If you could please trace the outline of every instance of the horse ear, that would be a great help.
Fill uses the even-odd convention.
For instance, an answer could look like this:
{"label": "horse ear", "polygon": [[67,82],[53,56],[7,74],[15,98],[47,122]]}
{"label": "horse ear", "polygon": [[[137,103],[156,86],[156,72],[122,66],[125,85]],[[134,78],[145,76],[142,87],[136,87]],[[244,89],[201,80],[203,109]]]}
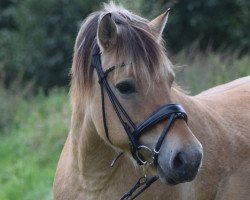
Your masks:
{"label": "horse ear", "polygon": [[111,13],[107,13],[109,14],[106,14],[101,18],[99,23],[97,35],[99,46],[100,46],[102,50],[110,50],[116,45],[117,37],[117,29],[116,25],[114,21],[111,17]]}
{"label": "horse ear", "polygon": [[170,13],[170,8],[168,8],[167,11],[166,11],[154,19],[150,22],[149,21],[149,25],[154,31],[155,29],[158,38],[161,38],[162,34],[163,31],[168,19],[169,11]]}

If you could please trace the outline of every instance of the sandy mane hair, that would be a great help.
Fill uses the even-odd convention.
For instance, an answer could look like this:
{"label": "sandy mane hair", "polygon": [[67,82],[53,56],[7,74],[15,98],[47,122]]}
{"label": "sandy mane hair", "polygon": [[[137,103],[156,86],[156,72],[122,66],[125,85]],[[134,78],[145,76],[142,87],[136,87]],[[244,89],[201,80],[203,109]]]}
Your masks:
{"label": "sandy mane hair", "polygon": [[166,55],[165,49],[162,41],[159,40],[156,36],[155,30],[148,25],[149,21],[132,13],[125,9],[112,3],[104,4],[104,8],[100,11],[94,12],[88,16],[82,24],[75,43],[72,70],[71,94],[73,102],[75,98],[79,98],[91,90],[93,79],[93,66],[91,66],[91,61],[94,47],[97,43],[97,30],[99,22],[102,16],[108,13],[111,13],[112,18],[115,22],[118,29],[117,43],[115,51],[117,64],[122,64],[128,56],[131,60],[129,60],[134,74],[137,79],[141,77],[146,77],[147,82],[151,82],[157,80],[162,75],[167,76],[170,83],[172,83],[174,76],[173,72],[171,68],[171,64]]}

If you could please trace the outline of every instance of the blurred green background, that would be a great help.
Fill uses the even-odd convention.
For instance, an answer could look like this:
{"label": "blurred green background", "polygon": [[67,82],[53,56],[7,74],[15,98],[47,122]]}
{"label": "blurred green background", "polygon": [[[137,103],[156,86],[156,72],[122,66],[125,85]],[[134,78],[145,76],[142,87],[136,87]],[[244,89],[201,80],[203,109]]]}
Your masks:
{"label": "blurred green background", "polygon": [[[100,8],[105,1],[91,0],[0,0],[0,196],[0,200],[33,199],[52,199],[52,185],[55,168],[69,128],[70,120],[70,106],[68,92],[70,78],[69,74],[72,58],[72,52],[75,38],[80,25],[85,17],[91,12]],[[119,0],[123,5],[133,11],[151,20],[169,7],[171,11],[168,24],[164,34],[169,56],[175,67],[178,84],[193,94],[218,84],[224,83],[242,76],[250,75],[250,0],[208,0],[204,1],[196,0]]]}

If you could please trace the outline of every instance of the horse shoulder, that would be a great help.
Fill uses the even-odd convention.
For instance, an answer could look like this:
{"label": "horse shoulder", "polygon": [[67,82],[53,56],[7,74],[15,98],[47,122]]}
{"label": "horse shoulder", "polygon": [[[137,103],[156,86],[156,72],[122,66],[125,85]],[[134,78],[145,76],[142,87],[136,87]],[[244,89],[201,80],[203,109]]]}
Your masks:
{"label": "horse shoulder", "polygon": [[233,200],[237,199],[241,200],[249,199],[249,192],[250,172],[250,161],[248,160],[247,160],[241,164],[233,173],[226,176],[223,179],[218,185],[218,189],[215,200]]}
{"label": "horse shoulder", "polygon": [[241,78],[226,84],[220,85],[205,91],[195,96],[204,107],[207,113],[217,121],[223,129],[219,131],[219,135],[216,135],[217,141],[219,136],[223,136],[223,140],[230,142],[226,154],[222,156],[228,160],[228,166],[219,183],[215,200],[220,200],[249,199],[250,163],[250,157],[248,156],[250,153],[250,112],[248,112],[250,109],[250,76],[247,77]]}

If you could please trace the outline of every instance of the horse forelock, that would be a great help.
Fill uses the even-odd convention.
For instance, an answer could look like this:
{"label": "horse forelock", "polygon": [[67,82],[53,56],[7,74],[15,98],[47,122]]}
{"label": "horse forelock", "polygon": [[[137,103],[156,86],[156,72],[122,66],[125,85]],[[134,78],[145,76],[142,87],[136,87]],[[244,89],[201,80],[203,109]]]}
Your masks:
{"label": "horse forelock", "polygon": [[[174,76],[171,68],[171,64],[166,55],[163,42],[159,42],[157,38],[154,34],[154,30],[148,25],[149,21],[134,14],[113,3],[108,4],[105,4],[104,9],[100,11],[92,13],[83,23],[78,34],[75,45],[72,69],[72,82],[71,91],[77,91],[72,95],[83,95],[78,93],[84,92],[86,97],[86,92],[90,91],[93,81],[93,68],[91,65],[91,61],[94,47],[97,42],[97,30],[99,21],[102,16],[107,13],[111,13],[112,18],[115,22],[118,30],[117,41],[115,49],[116,61],[118,65],[123,63],[131,65],[133,73],[137,79],[141,80],[141,77],[149,83],[158,79],[162,76],[168,77],[169,82],[172,82]],[[128,57],[131,60],[127,60]]]}

